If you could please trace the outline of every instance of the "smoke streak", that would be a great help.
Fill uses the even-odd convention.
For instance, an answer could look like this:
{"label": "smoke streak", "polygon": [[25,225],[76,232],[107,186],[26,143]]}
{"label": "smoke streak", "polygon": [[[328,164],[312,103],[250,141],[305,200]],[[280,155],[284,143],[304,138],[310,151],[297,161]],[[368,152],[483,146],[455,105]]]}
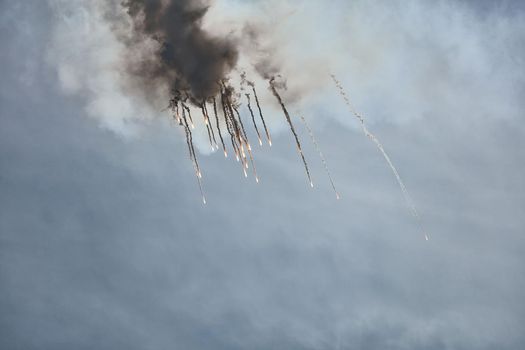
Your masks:
{"label": "smoke streak", "polygon": [[255,118],[251,105],[250,101],[250,97],[249,93],[247,93],[245,94],[247,101],[247,106],[249,110],[254,128],[256,132],[258,139],[259,145],[262,146],[262,143],[261,136],[256,123]]}
{"label": "smoke streak", "polygon": [[206,204],[206,200],[202,186],[201,177],[202,177],[200,169],[198,164],[193,145],[191,130],[190,129],[183,109],[182,115],[182,119],[184,122],[183,128],[184,126],[186,137],[186,141],[189,149],[190,159],[194,165],[197,180],[200,193],[204,204]]}
{"label": "smoke streak", "polygon": [[266,136],[270,147],[272,146],[272,142],[265,120],[263,116],[262,109],[261,109],[257,93],[255,87],[254,83],[248,82],[248,83],[252,88],[252,89],[258,109],[261,121],[262,121]]}
{"label": "smoke streak", "polygon": [[218,114],[216,102],[216,98],[214,96],[213,98],[213,104],[214,114],[216,122],[216,126],[217,130],[223,149],[225,158],[227,158],[227,152],[223,137],[221,131]]}
{"label": "smoke streak", "polygon": [[218,145],[216,140],[214,131],[210,120],[209,115],[206,104],[206,101],[204,101],[203,104],[202,104],[206,120],[206,124],[209,128],[211,132],[211,134],[214,144],[215,148],[219,149],[218,148]]}
{"label": "smoke streak", "polygon": [[275,78],[271,78],[269,83],[271,91],[278,101],[285,115],[287,121],[294,136],[296,142],[297,148],[303,162],[306,172],[308,178],[310,183],[310,186],[313,187],[313,183],[310,174],[308,166],[302,150],[301,145],[299,139],[292,122],[289,114],[283,102],[281,97],[278,93],[275,86]]}
{"label": "smoke streak", "polygon": [[404,197],[406,203],[411,213],[417,221],[420,228],[424,235],[425,240],[429,240],[429,235],[424,231],[418,211],[409,193],[396,168],[393,164],[390,158],[384,149],[383,145],[379,141],[376,136],[369,132],[367,128],[363,117],[358,113],[356,111],[350,101],[341,84],[335,76],[331,73],[331,77],[350,111],[359,121],[364,134],[375,143],[376,146],[379,150],[388,164],[396,179]]}
{"label": "smoke streak", "polygon": [[239,121],[244,139],[245,143],[247,146],[248,150],[251,150],[251,146],[249,142],[245,128],[240,114],[237,108],[238,107],[233,107]]}
{"label": "smoke streak", "polygon": [[257,171],[255,164],[255,162],[252,153],[250,149],[248,149],[248,152],[254,175],[257,184],[258,182],[259,184],[259,179]]}
{"label": "smoke streak", "polygon": [[220,93],[221,100],[221,104],[223,112],[224,117],[226,122],[227,130],[230,135],[231,143],[234,150],[236,156],[236,160],[239,161],[239,150],[236,144],[235,137],[236,139],[235,132],[235,131],[230,118],[228,111],[226,97],[224,92],[225,91],[221,89],[221,95]]}
{"label": "smoke streak", "polygon": [[191,112],[188,106],[187,106],[183,103],[181,101],[181,104],[184,110],[186,110],[186,112],[188,115],[189,120],[190,120],[192,130],[193,129],[195,129],[195,127],[192,116],[191,117]]}
{"label": "smoke streak", "polygon": [[316,139],[311,128],[309,126],[305,118],[301,115],[300,117],[304,124],[316,149],[318,152],[321,160],[324,166],[325,171],[327,174],[332,188],[335,193],[337,199],[340,199],[340,195],[336,188],[329,169],[326,160]]}
{"label": "smoke streak", "polygon": [[212,151],[214,151],[215,150],[214,145],[212,138],[212,136],[210,130],[210,126],[205,113],[204,107],[202,104],[201,109],[202,113],[207,131],[208,136]]}
{"label": "smoke streak", "polygon": [[196,168],[198,177],[201,178],[202,176],[199,165],[197,159],[193,143],[192,133],[190,128],[189,127],[185,112],[183,109],[182,117],[184,121],[186,127],[188,131],[188,141],[190,145],[192,155]]}

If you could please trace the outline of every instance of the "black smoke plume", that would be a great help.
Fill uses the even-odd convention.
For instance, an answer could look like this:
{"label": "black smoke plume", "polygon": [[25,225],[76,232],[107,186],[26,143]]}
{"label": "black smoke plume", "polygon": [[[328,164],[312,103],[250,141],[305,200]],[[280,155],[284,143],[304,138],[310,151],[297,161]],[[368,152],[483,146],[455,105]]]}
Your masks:
{"label": "black smoke plume", "polygon": [[205,0],[124,0],[123,5],[133,20],[135,35],[149,37],[159,42],[161,48],[157,53],[154,65],[144,66],[133,72],[147,79],[166,80],[172,91],[184,91],[191,102],[200,105],[207,99],[218,94],[221,87],[216,83],[222,81],[235,66],[238,58],[238,51],[235,42],[227,38],[215,38],[202,29],[202,22],[209,6],[209,1]]}

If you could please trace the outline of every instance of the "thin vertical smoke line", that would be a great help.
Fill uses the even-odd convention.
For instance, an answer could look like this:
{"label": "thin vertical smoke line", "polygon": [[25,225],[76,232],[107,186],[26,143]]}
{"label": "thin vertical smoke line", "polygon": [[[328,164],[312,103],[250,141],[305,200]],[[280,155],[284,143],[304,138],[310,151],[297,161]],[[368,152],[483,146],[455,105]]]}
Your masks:
{"label": "thin vertical smoke line", "polygon": [[213,132],[213,127],[211,123],[208,111],[206,104],[206,101],[203,102],[203,107],[206,118],[207,124],[209,126],[211,133],[211,135],[215,146],[218,150],[218,145],[216,140],[214,130]]}
{"label": "thin vertical smoke line", "polygon": [[184,104],[182,104],[182,106],[186,111],[188,115],[191,125],[191,128],[194,129],[195,129],[195,127],[191,114],[190,108]]}
{"label": "thin vertical smoke line", "polygon": [[300,117],[308,132],[310,136],[311,140],[319,154],[321,160],[323,164],[326,174],[327,174],[332,188],[335,193],[337,199],[340,199],[340,195],[338,191],[337,190],[330,172],[327,162],[317,141],[314,135],[312,130],[308,124],[305,118],[301,115]]}
{"label": "thin vertical smoke line", "polygon": [[213,106],[216,123],[216,126],[217,130],[221,143],[222,144],[225,157],[227,157],[227,152],[223,137],[221,131],[218,114],[217,109],[216,100],[214,96],[213,98]]}
{"label": "thin vertical smoke line", "polygon": [[313,187],[313,184],[308,166],[302,150],[301,145],[299,139],[292,122],[289,114],[283,102],[281,97],[278,93],[275,87],[274,82],[274,78],[272,78],[269,83],[272,91],[274,95],[278,101],[282,109],[295,139],[298,151],[300,155],[304,165],[306,172],[308,178],[310,183],[310,186]]}
{"label": "thin vertical smoke line", "polygon": [[211,134],[210,130],[211,126],[210,126],[205,113],[204,107],[201,107],[203,116],[204,117],[205,125],[206,127],[209,140],[212,150],[213,151],[215,150],[214,145]]}
{"label": "thin vertical smoke line", "polygon": [[259,113],[260,118],[263,124],[268,143],[269,143],[270,147],[272,146],[272,142],[271,137],[264,119],[261,107],[259,101],[257,93],[255,87],[253,83],[251,83],[252,91],[253,91],[256,103]]}
{"label": "thin vertical smoke line", "polygon": [[189,151],[190,159],[194,166],[196,174],[196,178],[198,183],[199,190],[201,194],[202,198],[204,204],[206,204],[206,198],[203,189],[201,179],[201,174],[198,163],[196,158],[195,151],[193,145],[191,133],[186,117],[183,109],[182,117],[184,121],[184,125],[181,125],[185,128],[186,139]]}
{"label": "thin vertical smoke line", "polygon": [[235,107],[233,107],[234,110],[236,114],[240,124],[242,133],[244,137],[245,143],[247,146],[247,148],[251,150],[251,148],[246,131],[240,114],[237,108]]}
{"label": "thin vertical smoke line", "polygon": [[262,146],[262,142],[261,137],[257,124],[255,120],[254,112],[253,112],[250,101],[250,95],[251,94],[247,93],[245,95],[247,99],[247,106],[249,110],[251,116],[252,122],[254,126],[258,139],[260,146]]}
{"label": "thin vertical smoke line", "polygon": [[420,229],[424,235],[425,240],[429,241],[429,235],[425,232],[417,209],[409,193],[397,170],[383,146],[376,136],[374,135],[367,129],[364,118],[356,111],[349,99],[342,85],[335,76],[331,73],[331,77],[339,91],[351,113],[357,118],[360,123],[363,132],[368,138],[374,142],[389,166],[397,181],[407,205],[410,211],[416,220]]}

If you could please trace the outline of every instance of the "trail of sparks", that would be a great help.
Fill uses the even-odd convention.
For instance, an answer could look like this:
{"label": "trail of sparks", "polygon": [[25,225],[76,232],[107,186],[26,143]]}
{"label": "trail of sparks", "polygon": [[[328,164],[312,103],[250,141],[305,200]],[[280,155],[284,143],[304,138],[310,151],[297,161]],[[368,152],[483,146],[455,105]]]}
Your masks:
{"label": "trail of sparks", "polygon": [[247,146],[248,150],[251,150],[251,146],[248,139],[246,131],[239,112],[237,108],[235,107],[233,107],[239,121],[246,146]]}
{"label": "trail of sparks", "polygon": [[[235,139],[238,141],[237,152],[236,156],[238,161],[241,161],[243,173],[246,179],[247,175],[247,169],[249,168],[248,161],[246,155],[247,151],[251,158],[251,149],[243,123],[237,108],[231,99],[231,90],[227,88],[224,81],[222,85],[223,89],[222,97],[223,95],[223,102],[226,106],[226,116],[230,121],[230,123],[235,135]],[[255,171],[256,179],[258,183],[258,178]],[[239,120],[235,119],[236,114]],[[245,145],[246,147],[246,152],[245,150]]]}
{"label": "trail of sparks", "polygon": [[[225,95],[225,91],[221,90],[221,103],[226,123],[228,133],[230,134],[231,143],[234,150],[236,157],[236,159],[239,163],[240,157],[239,150],[236,144],[236,132],[234,128],[228,112],[227,103],[227,98]],[[221,88],[223,87],[222,85]]]}
{"label": "trail of sparks", "polygon": [[211,130],[211,134],[214,144],[215,148],[218,149],[218,145],[216,140],[214,130],[213,132],[213,127],[211,123],[208,111],[206,104],[206,101],[203,102],[203,107],[206,119],[206,125],[209,126],[210,132]]}
{"label": "trail of sparks", "polygon": [[250,96],[247,92],[245,95],[247,99],[247,106],[249,110],[251,116],[252,122],[254,126],[258,139],[259,145],[262,146],[262,143],[261,136],[256,123],[254,114],[251,105],[250,100]]}
{"label": "trail of sparks", "polygon": [[190,111],[189,107],[182,103],[181,104],[184,110],[186,110],[187,113],[191,124],[191,128],[194,129],[195,129],[195,126],[191,115],[191,111]]}
{"label": "trail of sparks", "polygon": [[379,150],[388,164],[396,179],[404,197],[406,203],[415,219],[417,220],[419,228],[423,232],[425,240],[430,240],[429,235],[424,231],[418,211],[409,193],[396,168],[393,164],[390,158],[384,149],[383,145],[380,142],[375,135],[374,135],[367,129],[364,118],[358,113],[356,111],[350,101],[343,87],[336,77],[331,73],[331,77],[350,111],[359,121],[361,125],[364,134],[375,143],[376,146]]}
{"label": "trail of sparks", "polygon": [[202,186],[201,177],[202,177],[195,153],[194,146],[193,148],[192,134],[185,115],[184,111],[183,109],[182,118],[185,121],[183,126],[185,130],[186,136],[186,141],[188,146],[190,158],[194,166],[199,189],[201,194],[202,199],[204,204],[206,204],[206,200]]}
{"label": "trail of sparks", "polygon": [[271,137],[268,130],[265,120],[263,116],[262,109],[261,109],[257,93],[255,87],[256,86],[252,83],[249,83],[249,84],[252,88],[253,93],[255,98],[256,103],[259,113],[260,118],[263,124],[263,125],[267,139],[267,141],[270,147],[272,146],[272,142]]}
{"label": "trail of sparks", "polygon": [[227,152],[226,148],[221,132],[221,130],[219,122],[219,117],[218,117],[216,101],[215,97],[213,97],[213,106],[216,123],[216,126],[218,133],[223,149],[225,158],[227,158]]}
{"label": "trail of sparks", "polygon": [[274,78],[272,78],[269,83],[273,94],[276,98],[281,106],[284,113],[287,121],[294,136],[296,143],[298,151],[302,159],[310,185],[313,189],[313,184],[307,163],[303,153],[299,139],[292,122],[289,114],[283,102],[281,97],[277,91],[274,84]]}
{"label": "trail of sparks", "polygon": [[259,179],[255,164],[255,163],[251,150],[248,150],[248,152],[254,175],[257,184],[258,182],[259,184]]}
{"label": "trail of sparks", "polygon": [[[247,177],[247,172],[245,171],[249,168],[248,161],[246,155],[247,151],[251,158],[251,147],[248,141],[246,133],[242,120],[238,111],[236,107],[232,106],[231,101],[229,101],[230,109],[233,109],[238,118],[238,124],[234,114],[232,114],[232,118],[236,126],[241,153],[241,160],[242,160],[244,176]],[[246,147],[246,152],[245,150],[245,145]],[[240,129],[239,127],[240,124]]]}
{"label": "trail of sparks", "polygon": [[183,110],[183,112],[182,117],[184,121],[186,127],[188,131],[188,140],[190,147],[192,155],[193,160],[197,171],[197,175],[200,179],[202,177],[201,170],[200,172],[200,167],[197,160],[195,151],[193,143],[192,133],[190,128],[185,114]]}
{"label": "trail of sparks", "polygon": [[338,200],[340,199],[340,195],[338,191],[337,190],[331,175],[328,165],[319,145],[314,135],[312,130],[309,126],[305,118],[301,115],[300,117],[304,124],[310,136],[311,140],[319,154],[321,160],[324,166],[325,171],[328,177],[331,184],[331,186]]}
{"label": "trail of sparks", "polygon": [[212,151],[214,151],[215,150],[214,145],[211,134],[210,130],[210,126],[206,115],[205,112],[204,106],[201,106],[202,113],[207,131],[208,136]]}

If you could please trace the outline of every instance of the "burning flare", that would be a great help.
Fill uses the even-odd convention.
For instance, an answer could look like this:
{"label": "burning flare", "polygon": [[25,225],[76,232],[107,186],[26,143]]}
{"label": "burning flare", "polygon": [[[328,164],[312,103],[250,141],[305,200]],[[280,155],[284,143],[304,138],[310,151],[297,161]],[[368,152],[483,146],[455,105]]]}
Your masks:
{"label": "burning flare", "polygon": [[294,136],[296,142],[297,148],[303,162],[310,185],[313,189],[313,184],[307,163],[303,153],[299,139],[292,122],[289,114],[284,103],[275,86],[275,77],[272,77],[269,82],[270,88],[273,94],[278,101],[283,111],[287,121]]}

